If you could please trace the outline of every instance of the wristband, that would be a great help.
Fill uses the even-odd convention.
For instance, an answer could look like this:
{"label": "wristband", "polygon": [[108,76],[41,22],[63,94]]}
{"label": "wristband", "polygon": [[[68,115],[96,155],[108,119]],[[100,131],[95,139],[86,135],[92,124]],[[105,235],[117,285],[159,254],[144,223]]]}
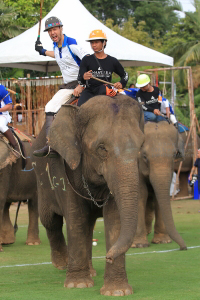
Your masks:
{"label": "wristband", "polygon": [[43,49],[40,51],[40,55],[46,56],[45,52],[48,50],[45,49]]}

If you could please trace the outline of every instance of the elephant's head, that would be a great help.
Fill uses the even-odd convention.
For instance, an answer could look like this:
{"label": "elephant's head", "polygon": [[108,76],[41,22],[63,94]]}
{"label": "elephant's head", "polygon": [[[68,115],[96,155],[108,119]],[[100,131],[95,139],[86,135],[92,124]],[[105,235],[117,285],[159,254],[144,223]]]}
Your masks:
{"label": "elephant's head", "polygon": [[143,131],[144,127],[143,113],[139,104],[134,100],[126,96],[121,95],[114,98],[106,96],[97,96],[91,99],[82,106],[80,108],[68,105],[62,107],[55,119],[51,128],[49,137],[51,146],[63,157],[69,167],[74,170],[81,166],[82,174],[89,185],[103,188],[107,186],[114,197],[119,211],[121,224],[121,230],[119,238],[107,254],[107,260],[112,262],[114,258],[127,251],[131,245],[137,226],[138,179],[138,154],[144,141],[144,135]]}
{"label": "elephant's head", "polygon": [[173,220],[171,208],[170,203],[170,188],[174,167],[174,161],[176,158],[178,152],[180,156],[184,157],[184,144],[180,135],[175,127],[171,123],[170,126],[167,122],[151,123],[148,122],[145,126],[145,141],[143,145],[140,153],[140,157],[139,164],[141,172],[146,179],[149,180],[153,188],[162,213],[163,220],[165,224],[168,233],[172,239],[178,243],[181,247],[182,250],[186,247],[183,240],[176,231]]}

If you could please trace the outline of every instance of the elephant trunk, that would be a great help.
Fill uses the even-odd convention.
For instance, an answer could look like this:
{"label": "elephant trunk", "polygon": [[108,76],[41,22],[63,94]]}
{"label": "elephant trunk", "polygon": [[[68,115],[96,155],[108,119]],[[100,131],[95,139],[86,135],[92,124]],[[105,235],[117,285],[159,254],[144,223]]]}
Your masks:
{"label": "elephant trunk", "polygon": [[155,164],[153,171],[151,168],[150,173],[150,181],[153,187],[161,212],[164,223],[167,231],[172,240],[173,240],[180,246],[180,250],[186,250],[187,248],[184,241],[177,231],[174,224],[170,202],[170,188],[171,180],[172,176],[170,171],[167,171],[167,167],[165,168],[157,165],[157,167]]}
{"label": "elephant trunk", "polygon": [[137,227],[138,207],[138,195],[139,183],[138,164],[136,160],[126,163],[125,169],[123,161],[121,167],[118,162],[115,171],[112,175],[112,182],[115,182],[115,185],[109,186],[115,198],[120,218],[120,232],[119,236],[117,240],[107,253],[106,257],[106,261],[112,264],[115,258],[126,252],[130,247],[133,241],[134,236],[136,232]]}

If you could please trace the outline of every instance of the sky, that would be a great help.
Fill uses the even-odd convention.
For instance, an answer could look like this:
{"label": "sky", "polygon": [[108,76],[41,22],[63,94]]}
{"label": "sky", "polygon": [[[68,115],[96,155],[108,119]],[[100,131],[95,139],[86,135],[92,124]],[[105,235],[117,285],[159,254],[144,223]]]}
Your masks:
{"label": "sky", "polygon": [[[191,12],[195,11],[195,9],[193,5],[192,4],[193,1],[191,0],[178,0],[182,5],[184,11],[193,11]],[[180,17],[184,17],[186,15],[183,13],[179,13],[180,15]]]}
{"label": "sky", "polygon": [[193,5],[191,3],[193,2],[190,0],[179,0],[179,1],[182,5],[184,11],[194,11],[195,9]]}

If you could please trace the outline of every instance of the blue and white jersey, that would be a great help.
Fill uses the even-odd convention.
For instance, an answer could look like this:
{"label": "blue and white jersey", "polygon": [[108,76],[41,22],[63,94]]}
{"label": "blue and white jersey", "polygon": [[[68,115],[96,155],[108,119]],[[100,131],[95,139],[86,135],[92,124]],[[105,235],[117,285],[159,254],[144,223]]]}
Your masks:
{"label": "blue and white jersey", "polygon": [[172,107],[170,103],[167,98],[162,97],[162,101],[160,111],[162,112],[160,113],[166,114],[166,108],[168,108],[169,106],[170,111],[171,112],[169,113],[174,115],[174,112]]}
{"label": "blue and white jersey", "polygon": [[68,37],[64,34],[64,40],[62,46],[63,47],[58,47],[57,43],[53,42],[54,48],[54,50],[55,58],[60,68],[63,78],[65,84],[77,80],[79,69],[80,63],[83,57],[88,53],[83,50],[77,43],[75,39]]}
{"label": "blue and white jersey", "polygon": [[[0,108],[1,108],[8,104],[12,104],[12,100],[9,93],[3,85],[0,85]],[[10,116],[8,111],[3,111],[5,112],[0,112],[0,115],[3,115]]]}

